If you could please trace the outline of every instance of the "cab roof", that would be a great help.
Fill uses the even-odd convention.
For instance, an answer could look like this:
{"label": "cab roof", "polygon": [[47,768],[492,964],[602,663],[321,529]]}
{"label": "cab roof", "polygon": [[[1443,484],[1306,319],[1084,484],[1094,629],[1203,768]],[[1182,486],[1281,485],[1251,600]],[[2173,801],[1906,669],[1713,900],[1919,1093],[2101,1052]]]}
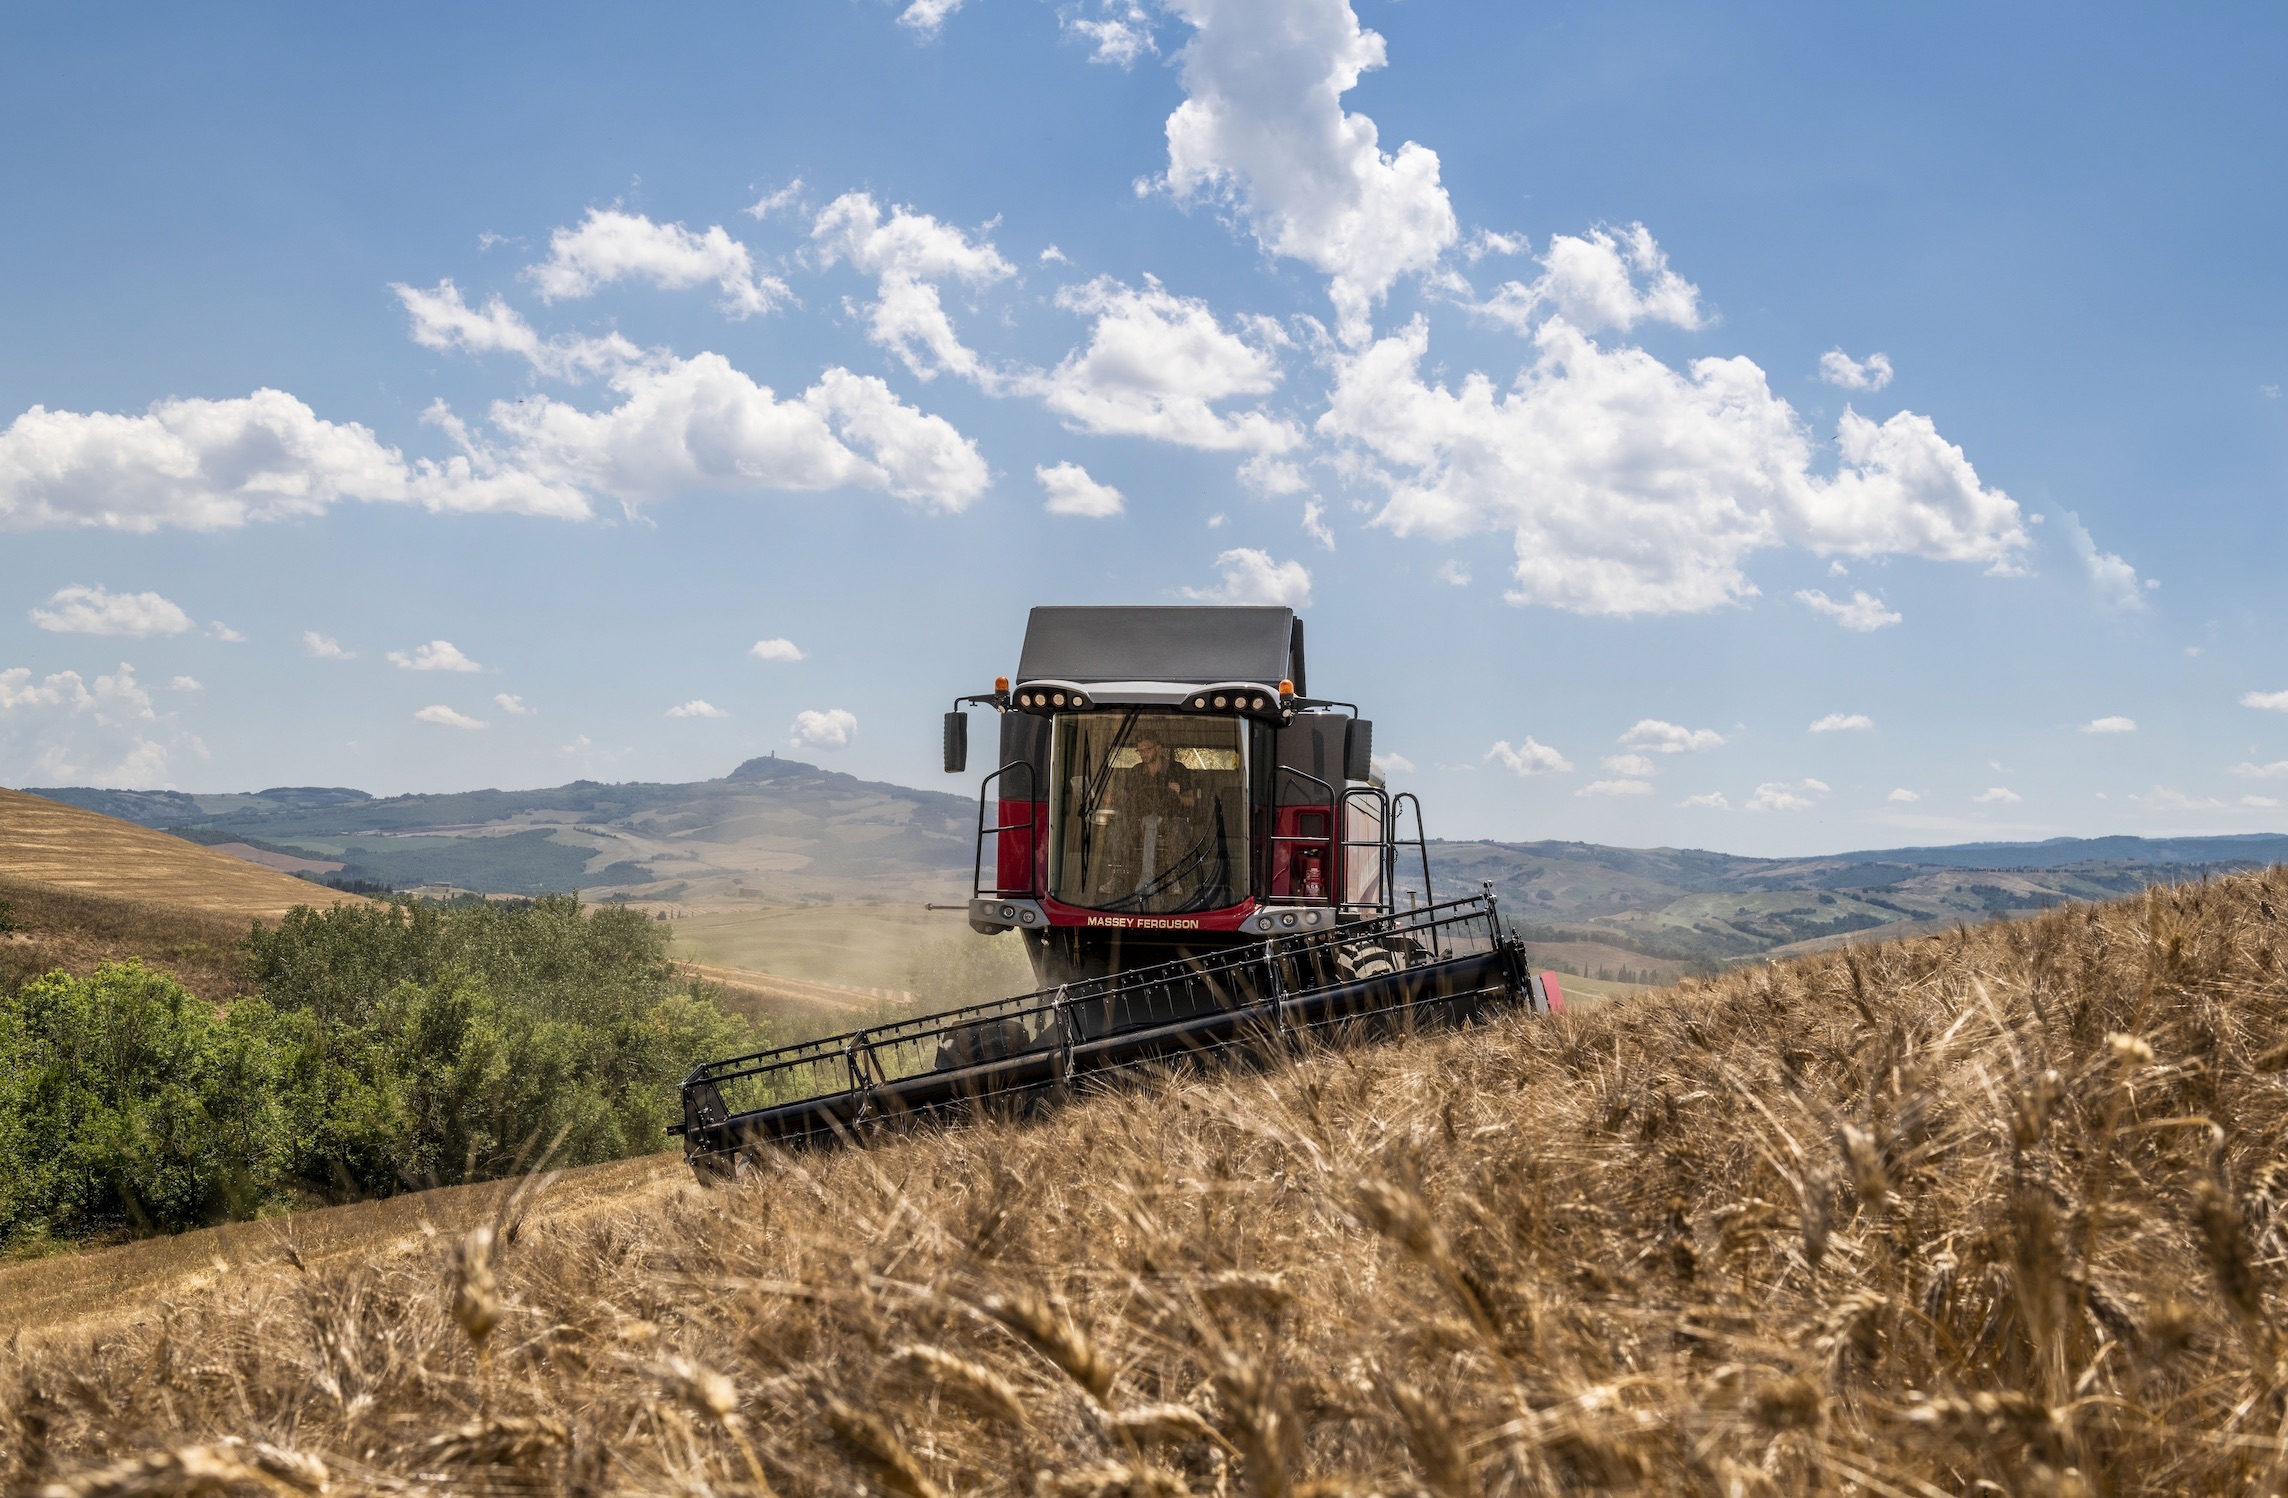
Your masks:
{"label": "cab roof", "polygon": [[1031,609],[1018,670],[1018,681],[1211,683],[1245,681],[1271,685],[1291,679],[1298,694],[1306,692],[1302,621],[1287,607],[1206,605],[1202,606],[1044,606]]}

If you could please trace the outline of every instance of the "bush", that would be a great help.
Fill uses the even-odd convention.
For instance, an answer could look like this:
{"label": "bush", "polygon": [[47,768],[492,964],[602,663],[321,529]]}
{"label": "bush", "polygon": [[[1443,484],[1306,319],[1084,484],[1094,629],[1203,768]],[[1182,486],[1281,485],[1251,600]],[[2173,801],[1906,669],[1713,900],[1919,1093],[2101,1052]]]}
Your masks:
{"label": "bush", "polygon": [[20,929],[17,920],[12,902],[0,898],[0,934],[12,933]]}
{"label": "bush", "polygon": [[660,1148],[682,1076],[698,1061],[762,1044],[752,1024],[726,1015],[707,986],[680,980],[665,956],[667,935],[635,911],[582,909],[574,897],[550,897],[519,910],[338,907],[323,914],[304,908],[250,937],[249,973],[262,992],[219,1011],[137,962],[104,965],[89,979],[51,973],[0,1004],[0,1243],[32,1232],[75,1237],[108,1230],[171,1231],[303,1200],[331,1200],[501,1175],[547,1151],[554,1164],[587,1164]]}

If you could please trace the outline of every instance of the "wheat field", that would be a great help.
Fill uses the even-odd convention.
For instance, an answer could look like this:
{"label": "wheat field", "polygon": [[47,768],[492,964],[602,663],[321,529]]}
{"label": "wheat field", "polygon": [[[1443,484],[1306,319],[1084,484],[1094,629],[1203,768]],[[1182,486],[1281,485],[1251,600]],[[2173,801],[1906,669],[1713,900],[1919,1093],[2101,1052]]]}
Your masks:
{"label": "wheat field", "polygon": [[1138,1495],[1812,1494],[2279,1493],[2288,1483],[2282,1270],[2288,1263],[2287,869],[1692,982],[1553,1019],[1512,1018],[1407,1044],[1334,1045],[1245,1072],[1171,1074],[1051,1114],[762,1162],[750,1181],[710,1193],[680,1181],[592,1211],[545,1216],[546,1186],[502,1199],[490,1223],[361,1260],[301,1256],[290,1219],[195,1294],[9,1340],[0,1355],[0,1479],[13,1491],[103,1494],[230,1491]]}

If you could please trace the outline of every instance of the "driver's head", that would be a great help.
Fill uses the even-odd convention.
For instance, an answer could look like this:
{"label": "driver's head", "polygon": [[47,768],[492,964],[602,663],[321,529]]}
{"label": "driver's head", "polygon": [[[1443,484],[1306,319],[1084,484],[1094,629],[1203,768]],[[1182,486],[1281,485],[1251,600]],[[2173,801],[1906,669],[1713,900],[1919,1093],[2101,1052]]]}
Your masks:
{"label": "driver's head", "polygon": [[1146,761],[1156,761],[1164,756],[1164,748],[1156,738],[1145,737],[1138,740],[1136,747],[1141,758]]}

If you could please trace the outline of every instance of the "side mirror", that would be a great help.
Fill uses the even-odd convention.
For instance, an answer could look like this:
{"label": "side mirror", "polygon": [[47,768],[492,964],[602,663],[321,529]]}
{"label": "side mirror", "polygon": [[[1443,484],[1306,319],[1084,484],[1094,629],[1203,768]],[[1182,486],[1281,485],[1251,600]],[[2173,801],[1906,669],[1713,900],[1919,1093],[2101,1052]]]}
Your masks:
{"label": "side mirror", "polygon": [[966,768],[968,741],[966,712],[957,709],[946,713],[944,718],[943,741],[944,771],[950,774],[962,773]]}
{"label": "side mirror", "polygon": [[1347,781],[1364,782],[1372,778],[1372,755],[1373,725],[1370,720],[1355,719],[1349,723],[1346,741],[1344,774]]}

